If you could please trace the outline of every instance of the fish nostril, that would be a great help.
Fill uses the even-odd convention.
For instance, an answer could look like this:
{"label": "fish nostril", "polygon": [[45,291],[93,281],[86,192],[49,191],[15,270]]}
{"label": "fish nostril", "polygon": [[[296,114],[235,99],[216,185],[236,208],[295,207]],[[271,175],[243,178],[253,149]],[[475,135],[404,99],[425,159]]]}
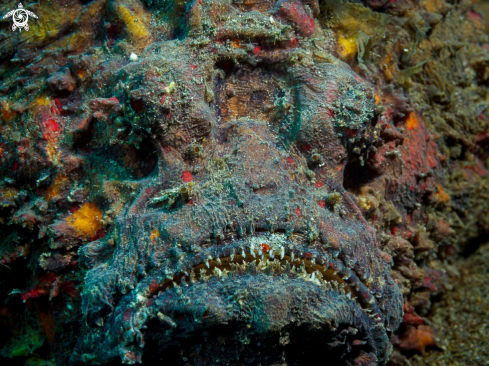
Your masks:
{"label": "fish nostril", "polygon": [[188,200],[190,196],[191,192],[190,186],[184,186],[180,188],[180,193],[182,197],[184,200]]}
{"label": "fish nostril", "polygon": [[197,144],[193,143],[187,149],[185,153],[185,156],[187,160],[192,160],[196,159],[201,156],[202,152],[202,147]]}
{"label": "fish nostril", "polygon": [[322,158],[320,154],[316,153],[315,153],[311,155],[309,159],[311,163],[318,164],[322,162]]}
{"label": "fish nostril", "polygon": [[195,145],[193,146],[192,146],[190,150],[192,153],[192,154],[196,155],[200,153],[200,147]]}

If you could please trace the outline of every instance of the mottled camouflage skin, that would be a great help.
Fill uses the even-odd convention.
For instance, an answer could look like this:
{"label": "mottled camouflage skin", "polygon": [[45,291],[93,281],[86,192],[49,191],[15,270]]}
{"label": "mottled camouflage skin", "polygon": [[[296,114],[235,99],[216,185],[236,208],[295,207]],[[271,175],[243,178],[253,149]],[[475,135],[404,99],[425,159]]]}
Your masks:
{"label": "mottled camouflage skin", "polygon": [[[90,266],[82,296],[87,322],[72,358],[73,363],[106,363],[120,356],[125,363],[139,362],[143,354],[163,352],[167,347],[181,345],[185,357],[198,364],[240,364],[244,361],[273,365],[286,359],[287,342],[281,340],[289,330],[305,330],[321,348],[349,364],[385,364],[391,351],[389,333],[397,328],[402,318],[402,294],[389,275],[390,257],[377,247],[374,233],[342,185],[344,168],[351,155],[366,157],[378,139],[376,106],[371,87],[344,64],[319,48],[326,38],[313,16],[318,7],[288,0],[264,5],[261,11],[243,12],[227,1],[194,2],[188,12],[190,28],[187,39],[152,44],[133,62],[120,58],[109,59],[93,82],[102,86],[101,98],[116,97],[119,104],[107,112],[107,124],[121,117],[136,135],[146,134],[158,153],[157,169],[140,184],[138,198],[118,216],[113,253],[106,237],[80,249],[81,261]],[[310,273],[318,265],[331,277],[326,283]],[[260,342],[274,349],[264,355],[258,352]],[[219,264],[217,258],[238,263],[249,263],[239,266]],[[235,24],[236,19],[251,22],[249,26]]]}

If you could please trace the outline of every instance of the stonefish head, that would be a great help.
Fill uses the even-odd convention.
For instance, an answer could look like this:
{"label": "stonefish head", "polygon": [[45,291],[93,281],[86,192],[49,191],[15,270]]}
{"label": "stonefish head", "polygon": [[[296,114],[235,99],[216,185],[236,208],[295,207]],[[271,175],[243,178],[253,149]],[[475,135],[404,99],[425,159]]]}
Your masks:
{"label": "stonefish head", "polygon": [[402,316],[402,295],[389,274],[389,256],[378,250],[373,232],[342,185],[345,165],[353,157],[363,159],[377,138],[377,110],[370,85],[327,52],[327,39],[315,17],[319,12],[317,4],[291,0],[252,3],[227,0],[196,0],[189,5],[186,38],[152,44],[134,62],[122,57],[109,60],[94,82],[102,85],[101,95],[91,103],[95,118],[103,119],[101,97],[114,108],[105,115],[107,124],[124,123],[133,136],[143,136],[158,156],[156,168],[144,181],[136,200],[118,216],[113,253],[104,261],[98,255],[109,248],[108,237],[80,249],[82,259],[91,265],[82,299],[87,320],[84,334],[80,337],[72,362],[105,364],[120,356],[125,364],[163,358],[170,365],[187,362],[200,365],[256,365],[301,364],[307,359],[327,360],[333,364],[369,365],[385,364],[390,353],[389,333],[397,328]]}

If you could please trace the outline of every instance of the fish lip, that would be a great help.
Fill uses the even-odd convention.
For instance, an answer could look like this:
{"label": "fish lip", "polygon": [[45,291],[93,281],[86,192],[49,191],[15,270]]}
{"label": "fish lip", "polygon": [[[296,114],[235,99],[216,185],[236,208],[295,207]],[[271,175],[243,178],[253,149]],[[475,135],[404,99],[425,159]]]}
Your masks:
{"label": "fish lip", "polygon": [[[209,259],[214,262],[218,259],[228,258],[232,255],[240,256],[244,253],[248,257],[252,253],[257,257],[263,253],[257,245],[266,244],[270,246],[268,254],[272,251],[277,260],[277,254],[291,258],[292,254],[307,265],[312,264],[326,266],[340,278],[340,283],[345,283],[351,290],[363,311],[383,322],[385,317],[378,305],[377,300],[355,271],[355,267],[351,269],[346,266],[338,255],[339,251],[330,252],[319,245],[310,245],[307,241],[305,235],[298,232],[294,232],[288,235],[284,233],[273,233],[264,230],[256,232],[243,238],[232,238],[223,241],[219,244],[206,246],[200,252],[193,255],[186,255],[187,261],[184,263],[179,260],[171,267],[171,260],[167,262],[169,266],[165,269],[165,280],[163,286],[151,291],[147,294],[149,298],[162,290],[167,290],[165,284],[171,284],[172,280],[186,272],[190,274],[190,270],[206,263]],[[283,254],[278,251],[283,247]]]}
{"label": "fish lip", "polygon": [[[191,332],[186,324],[180,329],[176,328],[175,332],[171,334],[172,339],[183,337],[188,338],[203,330],[207,330],[220,325],[227,325],[230,320],[221,316],[225,309],[230,303],[223,301],[218,310],[215,306],[212,314],[206,315],[206,306],[213,303],[223,293],[222,288],[229,287],[234,289],[240,286],[215,279],[208,282],[202,282],[186,288],[177,287],[159,294],[151,299],[148,308],[151,314],[167,314],[171,317],[192,314],[199,314],[193,319],[197,322],[200,316],[205,315],[197,326],[190,324]],[[344,295],[340,299],[336,298],[335,306],[330,308],[330,322],[325,322],[320,317],[316,322],[309,319],[300,320],[296,322],[286,323],[281,330],[286,327],[306,326],[310,331],[328,332],[333,337],[339,337],[344,334],[345,330],[355,330],[352,336],[358,333],[354,338],[360,338],[365,341],[364,348],[374,352],[379,359],[385,358],[389,352],[388,339],[385,332],[378,332],[379,328],[375,326],[377,321],[364,311],[358,302],[346,299]],[[334,291],[324,289],[311,283],[305,283],[296,278],[274,278],[285,287],[286,282],[287,292],[299,293],[307,298],[319,297],[323,299],[335,295]],[[244,319],[232,319],[232,324],[240,324],[249,328],[258,329],[257,333],[267,336],[275,334],[279,329],[268,329],[260,332],[260,320],[251,322]],[[254,290],[258,289],[260,283],[271,288],[278,284],[271,284],[266,274],[252,275],[248,274],[243,276],[247,280],[254,281],[254,285],[250,285]],[[300,305],[300,309],[296,309],[298,313],[314,313],[315,305],[308,303]],[[185,298],[199,298],[199,303],[181,304],[181,295]],[[345,336],[342,344],[334,346],[330,343],[331,349],[338,347],[348,347]],[[348,342],[352,345],[354,339],[349,336]],[[242,281],[244,280],[235,276],[234,281]],[[350,319],[346,314],[355,314]]]}

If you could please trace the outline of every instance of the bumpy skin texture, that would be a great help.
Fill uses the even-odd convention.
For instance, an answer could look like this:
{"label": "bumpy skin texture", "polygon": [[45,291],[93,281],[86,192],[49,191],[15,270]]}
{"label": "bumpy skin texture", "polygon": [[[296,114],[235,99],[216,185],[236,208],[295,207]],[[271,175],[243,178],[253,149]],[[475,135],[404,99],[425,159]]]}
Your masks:
{"label": "bumpy skin texture", "polygon": [[[81,299],[87,322],[70,361],[76,363],[107,363],[120,356],[125,363],[139,362],[144,352],[160,352],[178,344],[186,358],[209,365],[210,358],[226,364],[241,364],[240,356],[251,362],[275,363],[284,359],[287,342],[279,343],[279,335],[303,328],[320,339],[319,346],[349,364],[385,364],[392,350],[388,334],[398,328],[402,317],[402,294],[389,274],[390,258],[377,247],[375,235],[342,185],[344,169],[351,155],[365,155],[378,139],[377,111],[371,86],[335,57],[314,55],[311,37],[324,37],[309,7],[298,1],[280,1],[276,4],[263,3],[262,11],[242,12],[230,2],[194,2],[188,13],[190,32],[185,40],[151,44],[134,62],[115,58],[103,64],[93,82],[102,85],[102,94],[90,104],[92,114],[81,116],[81,121],[95,117],[113,124],[116,118],[122,118],[135,135],[149,133],[148,141],[157,152],[157,167],[142,183],[137,199],[117,216],[113,254],[107,237],[80,248],[81,262],[90,266]],[[260,342],[271,344],[275,351],[265,355],[258,353]],[[209,335],[202,352],[196,350],[203,334]],[[231,24],[241,18],[251,26]],[[211,340],[221,334],[221,343]],[[250,345],[239,348],[247,338]]]}
{"label": "bumpy skin texture", "polygon": [[[39,18],[30,20],[28,32],[12,32],[9,18],[0,23],[0,357],[0,362],[41,362],[91,364],[165,360],[167,364],[313,364],[317,362],[367,364],[383,363],[389,352],[386,333],[394,347],[391,364],[405,364],[412,353],[428,351],[448,335],[436,328],[443,320],[428,322],[433,303],[454,285],[463,287],[454,264],[488,238],[489,130],[488,102],[489,41],[472,0],[407,0],[351,2],[329,1],[313,2],[142,0],[53,0],[23,4]],[[392,335],[401,313],[400,297],[390,278],[397,284],[404,298],[402,323]],[[12,0],[0,2],[0,15],[19,5]],[[469,326],[458,332],[477,347]],[[459,341],[450,348],[460,358]]]}

